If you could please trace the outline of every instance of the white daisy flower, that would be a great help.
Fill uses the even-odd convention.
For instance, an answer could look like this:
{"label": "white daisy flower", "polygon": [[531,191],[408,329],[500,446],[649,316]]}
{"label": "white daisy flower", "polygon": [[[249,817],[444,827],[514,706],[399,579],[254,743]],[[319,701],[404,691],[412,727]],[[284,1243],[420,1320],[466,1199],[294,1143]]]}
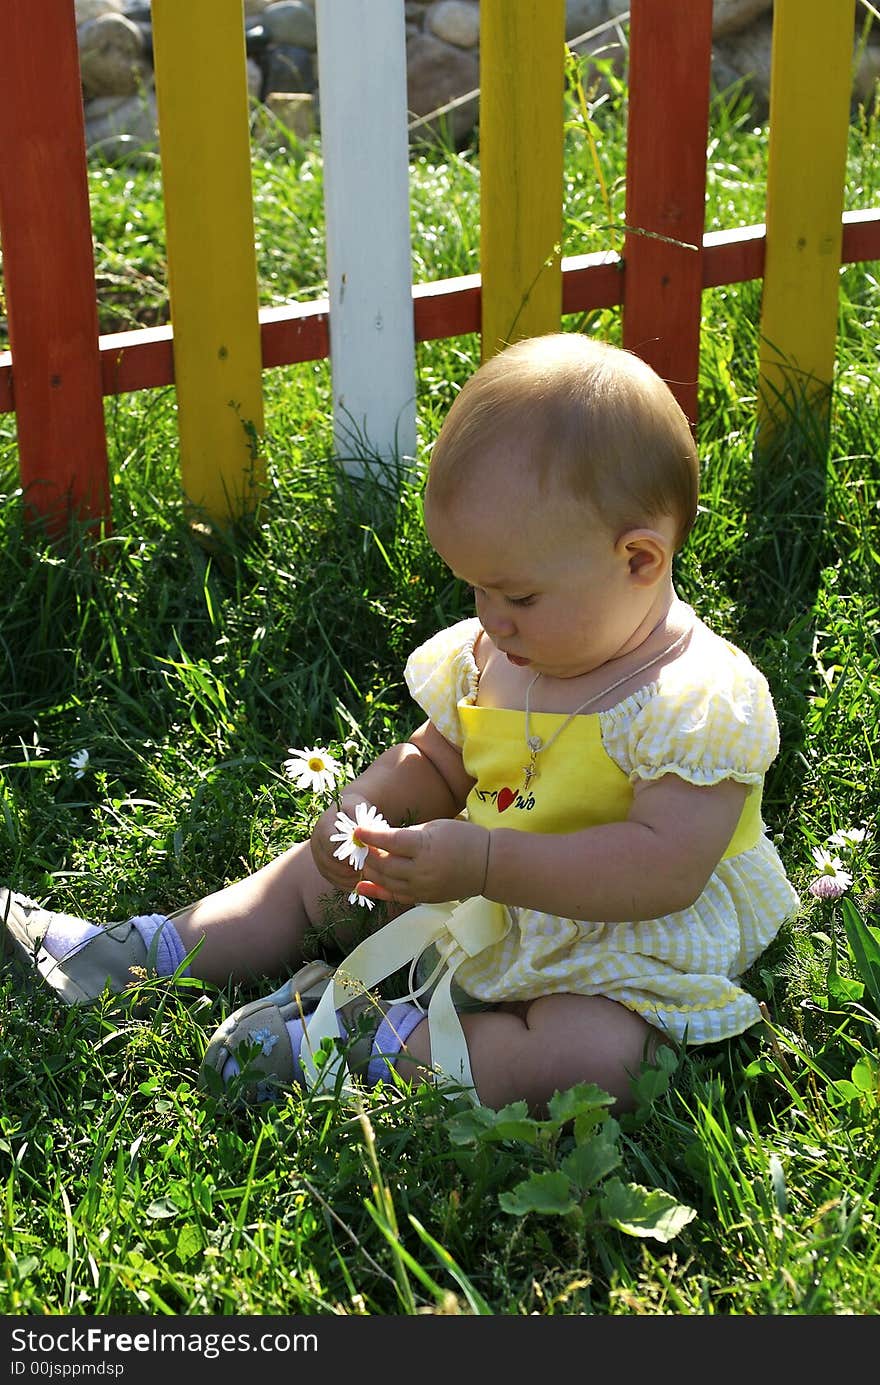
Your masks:
{"label": "white daisy flower", "polygon": [[79,779],[83,777],[89,764],[90,758],[88,749],[83,748],[72,755],[69,760],[70,767],[75,771],[74,778]]}
{"label": "white daisy flower", "polygon": [[282,767],[287,776],[294,781],[295,787],[320,792],[334,787],[340,771],[340,763],[325,749],[317,747],[309,749],[289,749],[290,758],[284,761]]}
{"label": "white daisy flower", "polygon": [[832,876],[844,871],[843,862],[839,856],[833,855],[824,847],[814,847],[812,853],[813,861],[815,866],[821,874]]}
{"label": "white daisy flower", "polygon": [[867,834],[865,828],[848,828],[834,832],[828,839],[828,845],[846,849],[851,849],[861,844],[865,839]]}
{"label": "white daisy flower", "polygon": [[819,876],[808,886],[808,890],[814,897],[822,899],[838,899],[845,893],[851,881],[849,873],[844,871],[834,875],[824,874]]}
{"label": "white daisy flower", "polygon": [[367,896],[359,894],[356,890],[348,895],[348,903],[360,906],[372,910],[374,906],[374,900]]}
{"label": "white daisy flower", "polygon": [[361,870],[368,854],[368,848],[360,842],[357,836],[358,829],[390,825],[373,805],[361,802],[356,805],[353,818],[343,811],[338,813],[334,823],[336,830],[330,837],[330,841],[338,841],[341,845],[334,850],[334,857],[350,864],[357,870]]}
{"label": "white daisy flower", "polygon": [[852,884],[852,874],[844,868],[843,863],[839,857],[831,855],[825,848],[815,847],[812,853],[814,863],[820,874],[808,887],[810,893],[818,898],[829,899],[839,898]]}

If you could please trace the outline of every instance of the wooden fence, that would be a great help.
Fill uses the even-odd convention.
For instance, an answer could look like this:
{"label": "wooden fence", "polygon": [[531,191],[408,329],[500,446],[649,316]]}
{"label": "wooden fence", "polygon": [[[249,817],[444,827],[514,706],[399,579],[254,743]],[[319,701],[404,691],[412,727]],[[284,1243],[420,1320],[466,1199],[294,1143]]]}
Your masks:
{"label": "wooden fence", "polygon": [[[853,5],[822,0],[775,0],[765,224],[705,234],[704,213],[713,0],[630,0],[626,228],[623,251],[561,258],[564,0],[481,0],[481,274],[412,285],[403,0],[317,0],[329,294],[321,301],[260,309],[256,276],[242,0],[152,0],[154,51],[169,270],[170,326],[99,336],[74,0],[53,0],[40,6],[39,41],[34,43],[33,0],[4,0],[0,9],[0,229],[11,351],[0,355],[0,410],[16,413],[22,485],[30,510],[59,526],[71,509],[82,518],[109,520],[110,504],[103,402],[107,394],[176,385],[182,489],[193,511],[221,525],[254,501],[253,435],[263,428],[262,373],[272,367],[330,357],[337,450],[357,464],[352,439],[380,455],[412,456],[416,442],[414,342],[480,331],[484,356],[516,337],[558,329],[565,314],[621,305],[624,344],[646,358],[672,385],[689,418],[696,419],[702,291],[711,287],[762,278],[760,426],[772,429],[781,399],[807,385],[822,408],[834,373],[840,264],[880,258],[880,208],[843,215],[853,39]],[[197,47],[211,83],[193,83],[188,57]]]}

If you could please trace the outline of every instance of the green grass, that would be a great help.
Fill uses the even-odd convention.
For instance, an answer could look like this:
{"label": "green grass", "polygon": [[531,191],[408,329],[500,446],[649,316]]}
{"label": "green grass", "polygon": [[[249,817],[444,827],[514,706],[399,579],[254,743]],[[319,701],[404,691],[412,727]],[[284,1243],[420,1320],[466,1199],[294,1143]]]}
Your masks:
{"label": "green grass", "polygon": [[[880,1310],[880,918],[878,914],[880,437],[876,264],[841,272],[839,353],[827,454],[817,421],[800,412],[775,457],[757,460],[754,435],[759,284],[715,290],[705,296],[699,441],[704,473],[700,520],[676,572],[679,590],[718,631],[745,647],[769,676],[779,712],[783,747],[766,783],[765,816],[805,905],[746,979],[773,1016],[770,1030],[680,1056],[675,1074],[645,1075],[638,1113],[615,1127],[594,1094],[569,1094],[576,1122],[525,1122],[517,1112],[476,1125],[430,1090],[390,1085],[352,1101],[292,1093],[261,1109],[235,1107],[196,1088],[200,1058],[215,1026],[251,989],[145,984],[146,1019],[110,1006],[71,1011],[6,969],[0,980],[0,1176],[3,1188],[0,1305],[6,1314],[786,1314],[873,1314]],[[60,549],[23,530],[12,420],[0,424],[0,880],[96,920],[176,907],[256,868],[308,832],[315,808],[280,772],[287,747],[323,741],[359,768],[417,721],[401,678],[405,654],[436,627],[468,612],[466,598],[430,550],[420,527],[420,477],[373,466],[362,484],[348,481],[333,462],[326,363],[276,370],[266,377],[269,498],[257,524],[209,555],[189,533],[179,496],[173,390],[107,400],[114,515],[112,535]],[[288,146],[275,130],[254,133],[260,289],[264,303],[322,292],[321,165],[316,147]],[[165,303],[160,186],[156,169],[94,167],[90,174],[101,272],[114,280],[102,300],[103,328],[162,319]],[[478,155],[426,147],[413,158],[413,218],[416,279],[478,268]],[[574,103],[568,139],[566,254],[602,246],[602,226],[622,220],[623,94],[589,92],[605,191],[595,179]],[[707,221],[719,226],[761,221],[767,134],[735,100],[715,101]],[[478,361],[478,343],[471,337],[418,348],[422,460],[456,390]],[[860,823],[871,833],[852,861],[853,887],[843,903],[810,898],[811,851],[837,829]],[[853,125],[849,186],[859,207],[878,203],[877,120],[866,115]],[[641,1187],[654,1235],[634,1234],[627,1186]],[[615,338],[619,315],[607,311],[568,323]],[[78,780],[68,758],[85,746],[91,762]]]}

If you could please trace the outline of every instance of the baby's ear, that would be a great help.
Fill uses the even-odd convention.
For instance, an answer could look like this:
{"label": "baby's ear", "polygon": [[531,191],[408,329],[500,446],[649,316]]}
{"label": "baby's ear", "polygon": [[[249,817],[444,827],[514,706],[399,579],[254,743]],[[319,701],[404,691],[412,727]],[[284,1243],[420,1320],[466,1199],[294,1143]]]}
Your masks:
{"label": "baby's ear", "polygon": [[672,543],[660,530],[643,528],[630,530],[621,535],[616,546],[620,555],[626,559],[630,576],[639,586],[650,586],[656,584],[669,571],[672,555]]}

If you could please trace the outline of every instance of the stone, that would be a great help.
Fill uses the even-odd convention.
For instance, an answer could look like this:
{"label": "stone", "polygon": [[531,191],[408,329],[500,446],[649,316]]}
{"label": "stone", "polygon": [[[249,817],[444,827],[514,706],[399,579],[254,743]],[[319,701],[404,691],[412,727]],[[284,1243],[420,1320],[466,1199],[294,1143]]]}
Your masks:
{"label": "stone", "polygon": [[765,121],[769,111],[772,23],[772,17],[766,15],[747,29],[713,44],[713,73],[720,90],[728,85],[727,76],[731,73],[735,74],[734,80],[741,80],[747,93],[751,96],[751,110],[756,121]]}
{"label": "stone", "polygon": [[[416,33],[408,38],[406,46],[408,107],[411,117],[429,116],[454,99],[479,90],[479,60],[475,51],[458,48],[428,33]],[[414,135],[447,129],[454,142],[467,137],[473,127],[478,107],[478,95],[446,113],[415,128]]]}
{"label": "stone", "polygon": [[317,124],[314,97],[309,93],[271,92],[265,97],[265,105],[280,122],[300,139],[307,139],[315,133]]}
{"label": "stone", "polygon": [[746,28],[762,15],[772,9],[773,0],[713,0],[713,15],[712,30],[714,39],[725,38]]}
{"label": "stone", "polygon": [[151,0],[123,0],[123,11],[126,17],[138,24],[150,24],[152,19]]}
{"label": "stone", "polygon": [[260,55],[266,52],[271,42],[269,34],[265,26],[260,21],[251,21],[245,25],[245,38],[246,54],[251,55]]}
{"label": "stone", "polygon": [[317,37],[316,18],[314,12],[299,0],[277,0],[264,10],[261,19],[273,43],[303,47],[314,53],[317,48]]}
{"label": "stone", "polygon": [[856,67],[853,86],[853,98],[856,104],[861,103],[867,105],[872,101],[880,76],[880,43],[867,43],[861,51],[859,45],[856,46]]}
{"label": "stone", "polygon": [[98,153],[107,160],[114,160],[124,155],[158,149],[158,121],[154,88],[150,86],[133,96],[95,98],[84,106],[86,143],[89,153]]}
{"label": "stone", "polygon": [[249,97],[257,101],[261,99],[264,77],[262,68],[259,63],[250,57],[246,57],[246,71],[247,85]]}
{"label": "stone", "polygon": [[85,98],[132,94],[148,83],[152,76],[150,62],[145,50],[144,38],[138,26],[121,14],[107,13],[85,23],[78,29],[81,80]]}
{"label": "stone", "polygon": [[566,40],[572,39],[601,25],[607,20],[626,10],[628,6],[615,0],[566,0],[565,33]]}
{"label": "stone", "polygon": [[[479,109],[479,53],[479,0],[403,0],[407,63],[407,91],[410,140],[441,131],[459,148],[473,134]],[[312,95],[311,116],[315,130],[320,130],[320,93],[318,89],[316,0],[242,0],[248,88],[252,100],[268,102],[268,97]],[[151,0],[74,0],[78,30],[84,99],[94,120],[97,116],[94,100],[104,97],[132,97],[152,82]],[[713,0],[712,80],[717,91],[741,90],[757,123],[768,116],[773,0]],[[605,63],[620,75],[626,72],[628,0],[565,0],[565,37],[581,57],[596,61],[585,65],[585,83],[591,88],[606,86]],[[853,110],[872,101],[880,78],[880,24],[872,25],[864,0],[845,0],[853,7],[855,43],[852,92]],[[285,102],[283,121],[305,122],[309,103]],[[192,55],[193,83],[199,82],[197,52]],[[587,32],[593,36],[575,45],[574,41]]]}
{"label": "stone", "polygon": [[479,6],[470,0],[438,0],[428,9],[426,25],[428,31],[446,42],[464,49],[471,49],[479,45],[480,33],[480,17]]}
{"label": "stone", "polygon": [[75,17],[77,26],[82,25],[104,14],[112,12],[117,13],[122,13],[124,8],[124,0],[75,0]]}
{"label": "stone", "polygon": [[298,46],[277,44],[268,50],[264,60],[264,78],[263,89],[264,93],[290,92],[297,93],[313,91],[315,83],[312,54],[306,49]]}

